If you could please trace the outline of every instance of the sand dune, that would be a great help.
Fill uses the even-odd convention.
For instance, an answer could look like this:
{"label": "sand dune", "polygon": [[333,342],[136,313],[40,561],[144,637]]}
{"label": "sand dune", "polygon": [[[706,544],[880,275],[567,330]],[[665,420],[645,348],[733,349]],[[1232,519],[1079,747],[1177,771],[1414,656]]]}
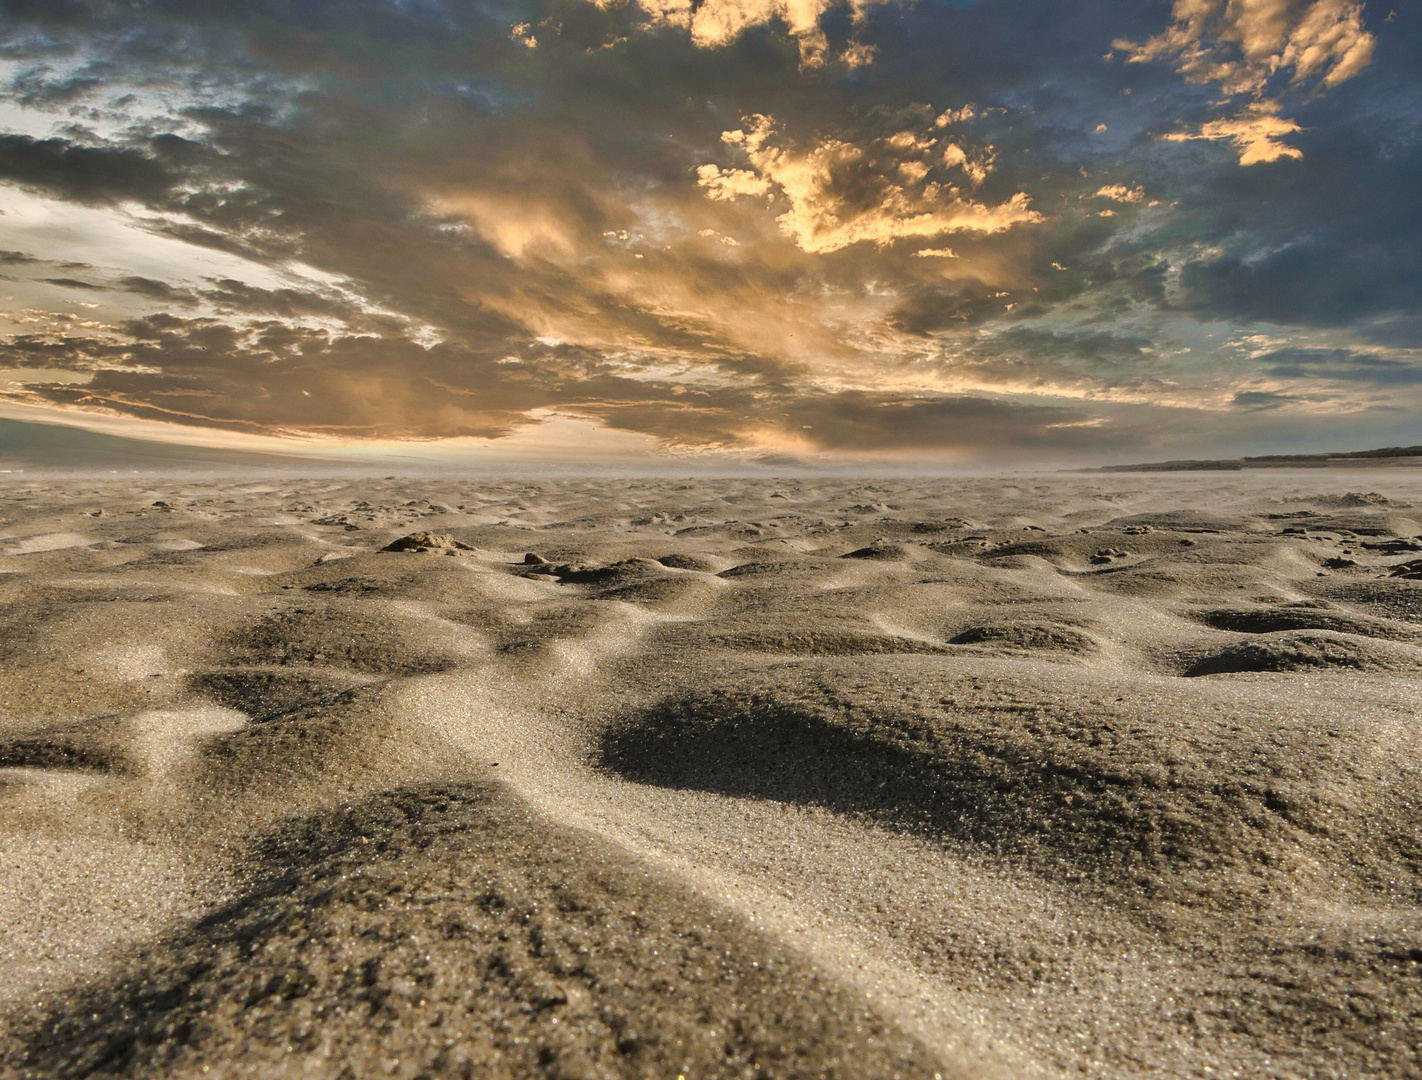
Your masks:
{"label": "sand dune", "polygon": [[597,480],[9,478],[0,493],[0,1076],[1121,1077],[1422,1075],[1422,576],[1422,477],[1351,469],[1333,472],[988,477],[950,480]]}

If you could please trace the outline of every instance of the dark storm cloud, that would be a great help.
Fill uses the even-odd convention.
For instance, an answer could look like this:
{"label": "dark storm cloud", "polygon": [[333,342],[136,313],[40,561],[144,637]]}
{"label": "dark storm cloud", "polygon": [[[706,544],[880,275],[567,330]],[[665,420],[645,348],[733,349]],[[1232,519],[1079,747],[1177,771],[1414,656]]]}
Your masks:
{"label": "dark storm cloud", "polygon": [[137,295],[171,304],[190,306],[198,301],[194,290],[176,288],[166,282],[140,276],[127,276],[119,279],[117,283],[124,290]]}
{"label": "dark storm cloud", "polygon": [[1337,349],[1282,349],[1257,357],[1266,374],[1278,377],[1309,379],[1328,379],[1370,383],[1380,387],[1422,385],[1422,363],[1412,364],[1389,358]]}
{"label": "dark storm cloud", "polygon": [[1416,312],[1422,292],[1422,210],[1415,196],[1417,176],[1422,168],[1422,71],[1414,61],[1422,50],[1422,20],[1401,18],[1384,25],[1378,17],[1378,46],[1366,74],[1300,103],[1294,111],[1303,130],[1293,137],[1303,158],[1250,169],[1181,169],[1177,183],[1183,206],[1203,240],[1217,241],[1227,250],[1223,256],[1190,262],[1184,274],[1192,310],[1239,319],[1258,319],[1310,325],[1342,326],[1383,313]]}
{"label": "dark storm cloud", "polygon": [[979,282],[963,282],[949,288],[923,288],[906,297],[891,314],[892,325],[908,334],[929,337],[943,331],[978,325],[997,318],[1003,310],[1002,298],[996,295],[1000,290]]}
{"label": "dark storm cloud", "polygon": [[1422,349],[1422,314],[1409,314],[1386,319],[1359,327],[1359,333],[1365,340],[1382,345],[1405,348]]}
{"label": "dark storm cloud", "polygon": [[1100,366],[1120,367],[1139,360],[1152,343],[1148,337],[1097,330],[1070,333],[1046,331],[1024,327],[1013,327],[997,336],[996,342],[1003,350],[1017,350],[1033,355],[1054,359],[1084,360]]}
{"label": "dark storm cloud", "polygon": [[1299,400],[1294,396],[1268,391],[1241,391],[1233,396],[1232,402],[1240,408],[1251,411],[1266,411],[1276,409],[1293,403]]}
{"label": "dark storm cloud", "polygon": [[38,279],[46,283],[68,288],[95,291],[107,291],[106,287],[77,279],[62,277],[46,278]]}
{"label": "dark storm cloud", "polygon": [[167,190],[175,180],[174,175],[151,157],[136,150],[87,147],[61,139],[41,139],[20,135],[0,135],[0,179],[23,186],[41,189],[79,202],[98,203],[124,199],[152,200]]}
{"label": "dark storm cloud", "polygon": [[854,450],[898,450],[916,448],[928,450],[1035,449],[1078,447],[1100,434],[1076,425],[1090,418],[1083,410],[1017,405],[971,397],[934,400],[898,399],[855,391],[797,402],[791,418],[799,421],[808,438],[823,448]]}
{"label": "dark storm cloud", "polygon": [[77,100],[102,87],[116,72],[115,65],[100,63],[85,68],[82,72],[55,78],[51,69],[40,67],[24,72],[14,80],[12,92],[20,105],[48,107],[66,104]]}

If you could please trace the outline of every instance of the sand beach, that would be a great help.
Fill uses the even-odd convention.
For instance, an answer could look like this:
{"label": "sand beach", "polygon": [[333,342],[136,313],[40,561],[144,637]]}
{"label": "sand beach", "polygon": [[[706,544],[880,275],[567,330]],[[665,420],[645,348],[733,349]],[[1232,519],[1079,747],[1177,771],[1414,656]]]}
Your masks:
{"label": "sand beach", "polygon": [[1176,475],[1026,474],[945,479],[538,479],[8,476],[0,493],[0,991],[3,1076],[264,1077],[1326,1077],[1422,1075],[1422,726],[1422,482],[1408,470]]}

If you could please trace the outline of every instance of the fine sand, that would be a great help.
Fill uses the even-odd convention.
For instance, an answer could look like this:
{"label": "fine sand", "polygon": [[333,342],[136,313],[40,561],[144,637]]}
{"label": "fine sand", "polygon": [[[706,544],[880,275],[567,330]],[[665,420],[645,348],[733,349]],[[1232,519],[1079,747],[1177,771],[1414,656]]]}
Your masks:
{"label": "fine sand", "polygon": [[1422,470],[1034,476],[939,479],[574,479],[0,478],[0,1077],[605,1078],[1422,1077]]}

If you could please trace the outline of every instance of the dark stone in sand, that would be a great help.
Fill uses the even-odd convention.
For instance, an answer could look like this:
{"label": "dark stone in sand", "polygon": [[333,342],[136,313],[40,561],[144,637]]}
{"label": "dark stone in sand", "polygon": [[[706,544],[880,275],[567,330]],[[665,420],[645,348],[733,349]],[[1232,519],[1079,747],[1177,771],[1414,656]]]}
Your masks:
{"label": "dark stone in sand", "polygon": [[657,560],[661,565],[673,569],[707,572],[714,569],[714,564],[704,557],[684,554],[671,554],[662,557]]}

